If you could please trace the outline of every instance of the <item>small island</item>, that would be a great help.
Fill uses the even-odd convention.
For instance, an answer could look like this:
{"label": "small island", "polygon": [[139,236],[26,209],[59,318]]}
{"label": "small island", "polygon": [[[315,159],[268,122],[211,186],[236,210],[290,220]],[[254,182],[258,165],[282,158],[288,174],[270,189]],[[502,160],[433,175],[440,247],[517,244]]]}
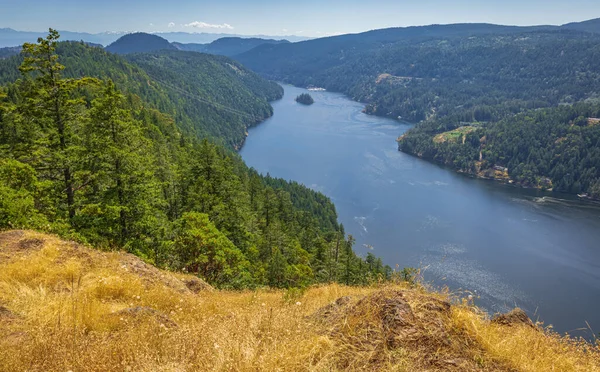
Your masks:
{"label": "small island", "polygon": [[314,102],[314,100],[310,94],[304,93],[296,97],[295,101],[302,104],[307,105],[312,105]]}

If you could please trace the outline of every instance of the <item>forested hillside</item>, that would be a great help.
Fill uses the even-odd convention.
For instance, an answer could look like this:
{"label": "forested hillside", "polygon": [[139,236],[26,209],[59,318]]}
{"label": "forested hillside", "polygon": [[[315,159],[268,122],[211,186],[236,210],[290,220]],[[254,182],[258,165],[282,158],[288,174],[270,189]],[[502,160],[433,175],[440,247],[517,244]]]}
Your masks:
{"label": "forested hillside", "polygon": [[272,108],[268,102],[281,98],[283,92],[281,87],[275,83],[262,79],[236,62],[225,57],[179,51],[162,51],[160,52],[128,55],[127,59],[135,65],[140,67],[155,81],[166,88],[169,102],[179,102],[175,112],[179,115],[190,117],[192,125],[206,115],[214,115],[221,119],[211,128],[208,134],[217,138],[225,139],[236,148],[244,141],[247,127],[254,125],[269,117],[273,114]]}
{"label": "forested hillside", "polygon": [[600,106],[581,103],[572,106],[564,105],[557,108],[537,110],[520,114],[492,123],[466,125],[450,118],[422,123],[400,138],[399,145],[401,150],[451,167],[460,171],[482,177],[501,179],[529,187],[541,188],[573,193],[585,193],[594,198],[600,198]]}
{"label": "forested hillside", "polygon": [[484,106],[488,113],[478,120],[488,120],[503,114],[495,111],[552,106],[562,102],[569,103],[595,96],[600,80],[598,73],[600,49],[600,36],[572,31],[546,31],[504,35],[496,34],[481,36],[450,38],[434,38],[422,42],[420,38],[388,42],[343,44],[339,49],[331,48],[327,55],[315,55],[308,51],[318,42],[327,47],[343,41],[324,39],[289,45],[262,46],[237,58],[247,66],[273,78],[283,79],[294,84],[304,86],[314,85],[345,93],[358,100],[368,103],[367,112],[375,114],[406,119],[415,122],[456,112],[468,112],[479,106]]}
{"label": "forested hillside", "polygon": [[208,44],[196,44],[192,43],[188,44],[182,43],[171,43],[179,50],[200,52],[217,55],[232,56],[243,53],[263,44],[275,44],[290,43],[286,40],[280,40],[256,38],[226,37],[215,40]]}
{"label": "forested hillside", "polygon": [[[174,118],[178,127],[188,134],[201,137],[210,136],[231,147],[239,147],[245,139],[247,128],[260,122],[273,114],[269,101],[281,98],[283,89],[275,83],[264,80],[238,63],[226,58],[200,54],[172,51],[159,52],[149,55],[140,54],[132,55],[130,62],[121,56],[108,53],[102,49],[75,42],[63,42],[57,44],[57,52],[65,66],[64,77],[87,77],[108,78],[114,81],[119,89],[130,92],[140,97],[144,102]],[[22,57],[16,56],[0,61],[0,85],[16,81],[20,76],[18,67],[22,61]]]}
{"label": "forested hillside", "polygon": [[[586,133],[578,135],[579,141],[562,141],[562,134],[571,121],[580,116],[594,118],[591,108],[574,107],[567,120],[560,114],[551,121],[530,110],[568,106],[583,102],[592,105],[600,102],[600,35],[571,29],[595,30],[596,20],[557,28],[536,27],[527,29],[484,25],[457,25],[372,31],[368,33],[330,38],[289,45],[261,46],[236,58],[264,75],[302,86],[314,85],[345,93],[354,99],[366,103],[366,113],[401,119],[419,124],[401,139],[400,150],[445,164],[464,172],[492,178],[500,178],[526,186],[597,195],[594,186],[600,179],[600,168],[595,165],[595,140]],[[547,136],[523,125],[523,117],[532,117],[551,134]],[[494,174],[494,168],[507,168],[508,174]],[[560,141],[561,146],[548,146],[551,141]],[[566,159],[566,154],[577,154],[572,160]],[[466,139],[465,144],[456,142],[457,137]],[[511,148],[517,143],[522,145],[517,151]],[[498,145],[498,136],[502,137],[503,145]],[[590,160],[581,165],[577,160]],[[561,113],[569,109],[563,108],[556,111]]]}
{"label": "forested hillside", "polygon": [[19,54],[21,49],[20,47],[3,47],[5,48],[0,48],[0,59],[6,58]]}
{"label": "forested hillside", "polygon": [[106,47],[106,50],[112,53],[119,54],[141,53],[148,52],[152,52],[162,50],[173,50],[177,49],[167,40],[157,35],[139,32],[125,35],[120,38]]}
{"label": "forested hillside", "polygon": [[[338,225],[334,206],[326,197],[297,184],[262,176],[247,168],[239,156],[226,148],[181,132],[177,126],[177,118],[156,109],[132,92],[123,93],[110,79],[102,80],[90,77],[61,78],[63,68],[55,51],[58,34],[53,31],[39,44],[25,44],[20,70],[23,78],[2,88],[0,112],[0,228],[31,228],[49,231],[106,248],[124,248],[159,266],[196,273],[217,287],[239,288],[266,285],[278,287],[296,287],[318,282],[340,281],[350,284],[364,283],[389,275],[389,268],[384,268],[380,260],[369,254],[365,261],[352,252],[353,239],[345,237],[343,226]],[[132,78],[138,70],[128,72]]]}

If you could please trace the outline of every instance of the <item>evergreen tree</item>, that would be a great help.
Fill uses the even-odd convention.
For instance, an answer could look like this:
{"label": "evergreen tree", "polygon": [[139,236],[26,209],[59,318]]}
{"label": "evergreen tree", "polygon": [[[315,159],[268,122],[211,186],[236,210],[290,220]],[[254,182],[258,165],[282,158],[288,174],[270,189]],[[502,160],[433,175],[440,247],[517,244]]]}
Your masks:
{"label": "evergreen tree", "polygon": [[[159,266],[193,272],[219,288],[244,288],[266,285],[277,287],[304,287],[317,282],[344,281],[348,284],[366,284],[381,271],[379,261],[368,265],[352,251],[353,239],[344,240],[344,227],[338,224],[335,208],[328,198],[297,183],[260,175],[246,166],[238,155],[208,139],[199,139],[182,132],[177,118],[154,108],[137,95],[129,93],[125,96],[110,79],[101,83],[93,79],[66,79],[61,77],[62,68],[54,53],[58,34],[51,29],[50,35],[36,44],[25,44],[24,52],[27,56],[21,66],[25,79],[0,90],[0,228],[29,228],[42,229],[107,248],[126,249]],[[67,44],[79,50],[83,45]],[[131,80],[139,78],[133,70]]]}
{"label": "evergreen tree", "polygon": [[62,194],[63,204],[58,210],[65,212],[71,224],[76,214],[75,196],[76,188],[74,178],[76,163],[74,153],[76,130],[82,119],[82,110],[85,103],[82,97],[76,95],[76,91],[95,82],[95,80],[87,78],[73,79],[65,79],[61,77],[61,72],[65,67],[59,63],[55,51],[59,35],[56,30],[50,29],[49,34],[46,38],[39,38],[37,44],[24,43],[22,53],[25,57],[19,69],[22,74],[33,79],[23,84],[23,93],[24,100],[22,110],[23,120],[41,129],[37,133],[45,133],[38,138],[33,167],[44,170],[43,178],[53,180],[60,178],[62,182],[55,184],[55,192]]}

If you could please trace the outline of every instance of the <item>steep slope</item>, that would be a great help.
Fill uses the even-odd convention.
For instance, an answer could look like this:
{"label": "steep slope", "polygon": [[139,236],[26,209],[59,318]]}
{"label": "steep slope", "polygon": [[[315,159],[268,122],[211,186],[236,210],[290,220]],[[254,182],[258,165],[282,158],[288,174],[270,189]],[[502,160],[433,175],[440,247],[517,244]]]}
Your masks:
{"label": "steep slope", "polygon": [[168,41],[160,36],[144,33],[131,33],[123,36],[106,47],[107,51],[112,53],[121,54],[152,52],[162,50],[175,50],[176,48]]}
{"label": "steep slope", "polygon": [[520,108],[550,106],[563,102],[573,102],[594,96],[597,91],[598,44],[600,36],[572,31],[537,31],[526,33],[503,35],[495,34],[470,37],[431,39],[424,41],[419,38],[385,43],[364,41],[367,35],[357,35],[359,41],[347,42],[342,39],[322,39],[298,44],[261,46],[236,58],[266,76],[304,86],[315,85],[348,94],[355,99],[368,103],[367,112],[416,122],[467,110],[479,105],[494,106],[510,100]]}
{"label": "steep slope", "polygon": [[207,55],[193,52],[171,51],[163,51],[154,53],[135,54],[127,57],[129,61],[143,69],[151,79],[159,83],[167,89],[170,101],[183,103],[183,111],[178,111],[179,115],[184,114],[191,118],[201,118],[207,115],[217,115],[224,119],[219,124],[210,128],[210,134],[218,138],[227,138],[229,143],[238,148],[245,138],[247,127],[254,125],[271,116],[273,112],[269,102],[281,98],[283,90],[279,85],[261,78],[238,63],[224,57]]}
{"label": "steep slope", "polygon": [[200,53],[204,52],[208,44],[194,43],[187,43],[173,42],[171,43],[177,50],[186,51],[198,52]]}
{"label": "steep slope", "polygon": [[306,41],[292,44],[270,45],[263,45],[234,57],[246,66],[262,74],[280,79],[285,78],[291,81],[302,76],[338,66],[345,65],[361,59],[363,55],[376,51],[384,49],[387,45],[400,42],[421,42],[433,39],[465,37],[471,37],[479,35],[496,34],[500,35],[516,33],[532,30],[552,28],[552,26],[536,26],[528,27],[506,26],[487,24],[454,24],[452,25],[437,25],[375,30],[357,34],[349,34]]}
{"label": "steep slope", "polygon": [[[370,253],[363,259],[352,250],[353,240],[338,222],[335,207],[328,198],[299,184],[261,175],[246,166],[236,153],[217,144],[182,132],[176,125],[175,117],[150,105],[131,92],[120,92],[112,81],[103,81],[85,76],[85,69],[97,67],[78,55],[74,65],[82,68],[83,77],[65,78],[58,72],[64,70],[55,51],[57,34],[53,31],[48,37],[49,44],[24,46],[23,79],[0,89],[0,229],[11,227],[43,229],[109,249],[122,248],[162,267],[179,269],[197,273],[218,288],[301,287],[315,283],[343,281],[348,284],[363,284],[390,276],[391,269]],[[191,61],[183,58],[169,69],[179,68]],[[204,55],[206,63],[217,63],[213,57]],[[210,66],[193,65],[202,70],[213,71]],[[57,101],[55,94],[70,99]],[[220,87],[208,86],[218,94]]]}
{"label": "steep slope", "polygon": [[[132,61],[140,61],[140,66],[126,60],[121,56],[108,53],[100,48],[90,47],[82,43],[65,42],[59,43],[57,51],[61,61],[66,67],[65,76],[80,77],[85,76],[111,79],[122,89],[138,96],[153,107],[176,118],[176,125],[185,132],[201,137],[206,136],[213,137],[232,147],[239,147],[245,139],[247,127],[254,125],[272,114],[272,109],[268,101],[280,98],[283,93],[282,88],[276,84],[265,80],[228,58],[184,52],[161,52],[150,55],[131,56]],[[0,85],[16,81],[20,76],[18,67],[22,60],[20,56],[0,60]]]}
{"label": "steep slope", "polygon": [[462,172],[484,178],[489,178],[529,187],[588,195],[593,198],[600,199],[600,122],[600,104],[578,104],[573,106],[564,105],[557,108],[529,111],[497,122],[483,123],[469,123],[448,119],[424,123],[411,130],[399,139],[399,150],[445,165]]}
{"label": "steep slope", "polygon": [[28,231],[0,232],[0,351],[0,370],[61,371],[74,370],[89,371],[122,370],[149,371],[216,370],[261,371],[285,370],[472,371],[577,371],[593,372],[600,370],[600,352],[597,346],[564,339],[532,324],[525,314],[517,310],[490,320],[469,302],[457,302],[447,294],[431,293],[421,287],[402,282],[387,286],[353,287],[330,285],[309,288],[304,292],[265,290],[231,292],[213,290],[195,276],[158,270],[130,255],[117,252],[100,252],[51,236]]}

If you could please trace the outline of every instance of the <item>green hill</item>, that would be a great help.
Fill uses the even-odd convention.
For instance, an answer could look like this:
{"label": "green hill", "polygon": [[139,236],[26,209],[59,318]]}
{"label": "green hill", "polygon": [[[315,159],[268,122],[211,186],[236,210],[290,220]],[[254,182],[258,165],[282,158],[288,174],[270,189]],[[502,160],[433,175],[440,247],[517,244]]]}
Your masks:
{"label": "green hill", "polygon": [[[239,147],[243,142],[248,128],[273,114],[269,101],[281,98],[283,89],[275,83],[264,80],[238,63],[226,58],[190,52],[164,51],[148,54],[136,54],[125,57],[106,52],[102,49],[75,42],[62,42],[56,46],[62,63],[66,66],[64,74],[69,77],[84,77],[111,78],[119,88],[139,96],[143,101],[155,108],[174,117],[178,127],[186,133],[201,137],[208,136],[219,140],[231,147]],[[23,57],[18,56],[0,60],[0,85],[16,81],[20,76],[18,69]]]}
{"label": "green hill", "polygon": [[243,53],[263,44],[277,44],[290,43],[286,40],[280,40],[256,38],[226,37],[225,38],[221,38],[207,44],[198,44],[172,43],[178,50],[201,52],[211,54],[228,56],[232,56]]}
{"label": "green hill", "polygon": [[[214,286],[226,288],[249,288],[267,285],[274,287],[302,287],[314,283],[337,281],[349,284],[362,284],[389,276],[390,269],[372,255],[360,259],[352,250],[353,240],[338,223],[335,208],[328,198],[301,185],[261,175],[246,166],[238,155],[229,149],[180,130],[177,125],[179,112],[172,114],[159,105],[178,99],[157,88],[157,105],[151,105],[131,89],[120,91],[111,80],[102,80],[85,75],[86,68],[116,66],[109,61],[123,62],[130,78],[148,78],[140,67],[128,64],[118,57],[80,44],[66,43],[58,46],[82,53],[70,60],[69,53],[55,54],[57,33],[52,32],[43,43],[23,46],[25,58],[20,66],[23,78],[0,89],[0,228],[31,228],[43,230],[108,249],[125,249],[158,266],[197,273]],[[210,78],[197,73],[216,71],[220,68],[234,70],[230,78],[245,73],[225,57],[201,56],[208,65],[199,65],[195,54],[176,52],[174,56],[158,54],[148,57],[158,61],[158,66],[183,73],[181,77],[171,76],[176,84],[188,79]],[[219,81],[206,89],[214,89],[214,99],[219,98],[219,87],[228,85],[228,74],[211,76]],[[70,78],[60,77],[62,59],[70,63]],[[87,53],[93,50],[93,56],[106,57],[103,64],[92,64]],[[120,78],[123,69],[105,69]],[[257,78],[250,75],[239,77],[240,81]],[[185,75],[186,68],[195,71]]]}
{"label": "green hill", "polygon": [[128,34],[121,37],[117,40],[106,47],[106,50],[112,53],[119,54],[141,53],[148,52],[152,52],[162,50],[175,50],[176,48],[168,41],[160,36],[144,33],[131,33],[133,34]]}
{"label": "green hill", "polygon": [[258,123],[272,115],[272,109],[268,102],[278,99],[282,96],[282,89],[279,85],[261,78],[238,63],[225,57],[179,51],[160,51],[162,52],[129,55],[127,60],[143,69],[146,74],[166,90],[171,102],[180,102],[181,109],[176,112],[193,119],[214,116],[223,119],[216,125],[211,127],[209,134],[218,138],[225,138],[234,146],[238,146],[244,141],[246,128]]}

